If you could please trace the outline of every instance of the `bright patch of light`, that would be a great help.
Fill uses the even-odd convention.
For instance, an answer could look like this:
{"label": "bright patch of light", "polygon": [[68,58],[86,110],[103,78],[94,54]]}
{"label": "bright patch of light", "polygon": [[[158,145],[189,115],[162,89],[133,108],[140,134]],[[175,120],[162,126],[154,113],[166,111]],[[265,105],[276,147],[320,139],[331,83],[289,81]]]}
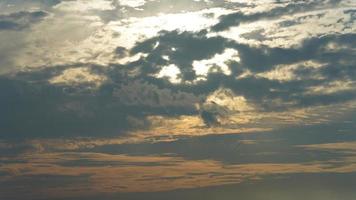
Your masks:
{"label": "bright patch of light", "polygon": [[181,82],[181,78],[180,80],[179,75],[181,74],[180,70],[176,65],[172,64],[167,66],[166,66],[162,68],[162,70],[158,73],[157,77],[160,78],[164,78],[164,77],[168,78],[169,81],[173,83],[179,83]]}
{"label": "bright patch of light", "polygon": [[163,55],[162,58],[166,60],[169,60],[169,56],[165,55]]}
{"label": "bright patch of light", "polygon": [[253,110],[253,107],[247,103],[247,100],[242,96],[237,96],[229,89],[219,89],[207,97],[206,101],[208,104],[212,103],[219,106],[223,107],[231,111],[237,111],[239,112]]}
{"label": "bright patch of light", "polygon": [[[231,12],[231,10],[220,8],[205,9],[200,11],[170,14],[159,14],[155,16],[145,17],[135,17],[113,20],[108,23],[104,23],[100,17],[94,13],[99,10],[113,10],[111,1],[97,0],[99,1],[90,0],[86,1],[82,0],[77,1],[63,1],[54,7],[55,14],[36,26],[27,36],[22,38],[29,44],[27,48],[22,48],[17,53],[15,64],[21,66],[32,67],[62,65],[70,63],[91,63],[104,66],[110,63],[125,64],[133,60],[137,60],[140,56],[136,56],[119,57],[114,53],[116,48],[120,46],[130,50],[136,43],[155,36],[162,30],[171,31],[175,30],[184,31],[199,31],[210,27],[218,22],[218,16]],[[206,17],[208,13],[215,13],[214,18]],[[44,34],[43,30],[46,30]]]}
{"label": "bright patch of light", "polygon": [[117,63],[122,64],[126,64],[132,62],[134,62],[138,60],[142,57],[147,57],[148,54],[143,53],[139,53],[137,54],[136,54],[132,56],[125,57],[117,60]]}
{"label": "bright patch of light", "polygon": [[120,0],[119,2],[121,6],[126,6],[135,8],[138,7],[143,6],[146,2],[146,0]]}
{"label": "bright patch of light", "polygon": [[209,59],[204,60],[196,61],[193,62],[193,68],[198,76],[202,77],[206,77],[210,70],[215,66],[219,68],[223,73],[227,75],[231,74],[231,72],[226,62],[230,60],[239,61],[238,52],[237,50],[233,49],[227,49],[221,54],[217,54],[213,57]]}
{"label": "bright patch of light", "polygon": [[[157,36],[158,32],[165,30],[166,31],[172,31],[176,30],[183,31],[189,31],[196,32],[210,27],[218,22],[218,15],[225,14],[231,12],[231,11],[225,9],[217,8],[207,9],[200,11],[196,12],[192,12],[169,14],[160,14],[156,16],[140,18],[136,18],[134,17],[114,22],[108,24],[111,30],[121,35],[115,39],[122,46],[129,48],[133,47],[136,42],[152,37]],[[217,14],[215,18],[209,18],[204,15],[209,13],[215,13]]]}
{"label": "bright patch of light", "polygon": [[93,10],[110,10],[114,9],[112,2],[107,0],[77,0],[75,1],[63,1],[59,4],[54,7],[56,9],[64,11],[76,11],[83,12]]}

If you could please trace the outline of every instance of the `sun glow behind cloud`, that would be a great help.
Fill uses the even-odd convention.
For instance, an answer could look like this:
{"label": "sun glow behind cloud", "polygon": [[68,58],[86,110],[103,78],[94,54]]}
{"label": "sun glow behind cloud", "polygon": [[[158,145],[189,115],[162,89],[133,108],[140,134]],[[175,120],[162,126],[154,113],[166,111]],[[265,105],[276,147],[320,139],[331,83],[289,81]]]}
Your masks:
{"label": "sun glow behind cloud", "polygon": [[52,84],[61,84],[74,86],[73,85],[89,84],[93,85],[97,87],[101,85],[101,83],[105,81],[106,77],[101,76],[94,74],[93,74],[86,68],[75,68],[71,69],[68,69],[64,71],[61,75],[54,77],[48,81]]}
{"label": "sun glow behind cloud", "polygon": [[229,68],[226,63],[229,61],[234,61],[239,62],[238,52],[236,50],[232,49],[227,49],[221,54],[217,54],[213,57],[209,59],[204,60],[196,61],[193,62],[193,68],[196,72],[197,75],[201,77],[198,78],[199,81],[200,79],[204,80],[208,74],[210,70],[221,70],[224,74],[228,75],[231,74]]}

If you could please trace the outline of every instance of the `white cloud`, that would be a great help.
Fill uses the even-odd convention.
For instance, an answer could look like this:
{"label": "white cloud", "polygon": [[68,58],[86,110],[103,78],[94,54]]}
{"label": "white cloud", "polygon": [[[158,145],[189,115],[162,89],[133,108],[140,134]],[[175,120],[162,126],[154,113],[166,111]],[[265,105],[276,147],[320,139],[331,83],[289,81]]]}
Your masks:
{"label": "white cloud", "polygon": [[87,12],[93,10],[110,10],[114,9],[114,7],[111,0],[76,0],[74,1],[63,1],[59,4],[54,7],[54,8],[62,11],[73,12]]}
{"label": "white cloud", "polygon": [[147,0],[119,0],[119,4],[123,6],[134,7],[139,7],[145,5],[146,1]]}
{"label": "white cloud", "polygon": [[224,53],[214,55],[212,58],[203,60],[195,61],[193,63],[193,68],[198,76],[201,76],[197,79],[201,80],[202,79],[204,80],[207,76],[209,71],[214,67],[218,67],[224,74],[228,75],[231,73],[229,68],[227,64],[227,62],[231,60],[239,62],[238,52],[236,50],[232,49],[225,49]]}
{"label": "white cloud", "polygon": [[[91,12],[91,9],[110,9],[111,4],[106,1],[102,4],[98,2],[90,1],[82,9],[80,5],[85,3],[81,1],[71,1],[56,6],[52,15],[29,31],[25,35],[22,39],[26,45],[22,45],[22,48],[18,49],[17,56],[8,61],[17,66],[26,67],[51,66],[78,63],[90,63],[102,65],[106,65],[110,63],[117,63],[124,64],[130,61],[137,60],[139,56],[130,57],[129,55],[119,58],[114,54],[116,47],[121,46],[129,49],[133,47],[135,43],[157,35],[159,31],[165,30],[172,31],[177,29],[181,31],[198,31],[202,29],[210,27],[218,21],[217,16],[213,18],[206,17],[205,14],[213,12],[222,14],[228,12],[228,10],[218,8],[208,9],[200,11],[171,14],[160,14],[153,16],[139,18],[135,17],[120,19],[105,24],[95,12]],[[77,9],[83,10],[76,12]]]}
{"label": "white cloud", "polygon": [[161,70],[157,75],[158,78],[162,78],[167,77],[170,82],[175,83],[179,83],[181,82],[181,78],[180,80],[179,76],[181,73],[180,69],[175,65],[174,64],[170,64],[172,65],[164,66]]}

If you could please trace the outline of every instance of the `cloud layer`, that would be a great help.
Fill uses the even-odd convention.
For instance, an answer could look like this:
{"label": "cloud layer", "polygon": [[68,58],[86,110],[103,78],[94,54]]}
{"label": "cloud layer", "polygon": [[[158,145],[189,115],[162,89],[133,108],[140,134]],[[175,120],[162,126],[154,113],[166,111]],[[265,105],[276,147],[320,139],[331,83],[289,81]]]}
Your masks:
{"label": "cloud layer", "polygon": [[319,174],[330,175],[328,183],[338,179],[336,174],[355,176],[355,139],[354,135],[356,103],[356,48],[355,3],[350,0],[276,1],[202,0],[198,1],[148,0],[137,1],[125,0],[6,0],[0,2],[0,186],[0,196],[16,199],[41,198],[79,199],[87,195],[106,194],[120,199],[122,193],[159,192],[180,189],[186,191],[200,187],[214,187],[231,184],[241,186],[245,184],[257,184],[258,180],[277,182],[278,177],[292,177],[303,174],[302,182]]}

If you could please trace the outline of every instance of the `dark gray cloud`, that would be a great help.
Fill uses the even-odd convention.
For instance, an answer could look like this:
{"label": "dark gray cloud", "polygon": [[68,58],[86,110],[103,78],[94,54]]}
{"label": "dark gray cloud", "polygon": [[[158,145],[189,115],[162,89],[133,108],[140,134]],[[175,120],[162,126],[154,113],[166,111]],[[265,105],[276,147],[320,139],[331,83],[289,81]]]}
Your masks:
{"label": "dark gray cloud", "polygon": [[[217,118],[222,112],[202,107],[200,111],[195,108],[196,104],[201,104],[209,94],[219,88],[227,88],[232,90],[235,94],[244,96],[248,101],[259,105],[266,110],[287,110],[293,108],[318,105],[325,105],[353,100],[356,96],[354,90],[343,90],[332,93],[320,94],[305,94],[310,86],[324,86],[333,81],[342,80],[355,80],[354,53],[351,49],[355,44],[355,34],[350,34],[325,36],[306,40],[300,47],[287,49],[281,48],[271,48],[266,46],[254,47],[238,43],[219,37],[209,38],[205,36],[206,32],[163,32],[158,36],[138,44],[131,50],[131,54],[140,53],[149,53],[147,57],[122,67],[114,65],[106,69],[98,66],[93,66],[89,68],[93,73],[108,77],[107,81],[96,90],[92,90],[89,82],[78,85],[57,85],[49,84],[47,80],[59,75],[65,70],[75,66],[64,66],[52,67],[37,71],[19,73],[11,78],[4,75],[1,79],[1,127],[2,137],[65,136],[73,136],[77,135],[94,136],[105,134],[114,135],[122,133],[133,128],[147,128],[150,124],[144,119],[150,115],[176,116],[183,115],[194,115],[199,114],[207,125],[218,125]],[[217,53],[221,53],[227,47],[236,49],[239,53],[241,61],[229,63],[232,72],[229,76],[218,72],[209,73],[206,81],[201,81],[194,84],[173,84],[166,80],[150,76],[160,70],[162,66],[173,63],[181,69],[183,80],[194,80],[195,75],[191,65],[193,61],[210,58]],[[253,76],[237,79],[235,78],[245,70],[249,70],[255,73],[273,70],[276,65],[285,64],[291,64],[308,60],[314,60],[328,65],[320,69],[310,69],[300,70],[295,73],[302,79],[283,82]],[[321,74],[326,79],[318,80],[304,80],[303,76],[310,73]],[[333,50],[327,49],[330,43],[339,45],[343,48]],[[139,74],[134,76],[130,75],[131,70],[138,70]],[[280,100],[286,104],[271,104],[275,100]],[[169,55],[169,61],[162,59],[161,55]]]}
{"label": "dark gray cloud", "polygon": [[[293,127],[293,129],[286,127],[271,131],[266,131],[262,134],[260,133],[238,134],[212,135],[190,138],[182,138],[175,141],[167,142],[133,144],[105,145],[96,147],[92,149],[82,149],[77,152],[90,151],[104,153],[112,153],[132,155],[136,155],[143,151],[148,155],[163,153],[164,154],[172,154],[192,160],[214,160],[222,162],[226,164],[244,164],[253,162],[266,163],[272,162],[277,163],[283,162],[284,163],[307,162],[315,160],[314,150],[308,150],[297,146],[304,145],[319,144],[340,142],[355,141],[356,137],[352,132],[355,127],[354,119],[355,114],[345,118],[343,120],[331,122],[327,124],[307,126],[299,125]],[[349,152],[335,151],[330,152],[322,151],[317,152],[319,161],[325,161],[333,159],[341,160],[345,157],[349,155]],[[340,134],[340,129],[349,134]],[[348,124],[344,122],[350,120]]]}
{"label": "dark gray cloud", "polygon": [[250,22],[257,21],[263,19],[272,19],[280,17],[286,15],[291,15],[304,12],[315,10],[319,8],[324,8],[327,6],[334,6],[341,2],[340,0],[319,0],[317,1],[295,1],[288,3],[285,7],[282,3],[282,6],[278,6],[267,11],[259,12],[250,14],[246,14],[241,12],[238,12],[221,16],[219,22],[211,28],[214,31],[223,31],[229,29],[230,27],[237,26],[242,22]]}
{"label": "dark gray cloud", "polygon": [[[355,98],[355,91],[342,91],[331,94],[317,94],[305,95],[309,87],[325,85],[333,81],[342,80],[355,80],[355,71],[354,67],[355,63],[353,56],[355,55],[354,49],[356,34],[329,35],[307,39],[298,47],[284,48],[272,48],[264,45],[256,47],[244,44],[237,43],[221,37],[213,37],[207,38],[204,31],[196,33],[190,32],[174,32],[162,32],[160,36],[150,39],[138,44],[132,49],[132,53],[148,53],[148,57],[142,59],[134,64],[141,69],[142,77],[144,77],[151,73],[157,73],[164,66],[170,64],[175,64],[181,69],[183,80],[192,80],[196,77],[192,67],[192,61],[197,60],[208,59],[214,55],[220,53],[227,48],[234,48],[239,52],[240,62],[231,61],[229,65],[232,75],[226,75],[219,73],[210,73],[207,78],[207,81],[203,81],[190,85],[174,85],[156,80],[154,81],[150,78],[144,78],[149,81],[164,85],[176,89],[197,94],[207,95],[220,87],[232,89],[236,94],[245,96],[250,101],[258,104],[265,108],[272,109],[278,109],[269,104],[272,100],[280,99],[286,102],[294,102],[296,106],[310,106],[320,104],[328,104],[351,100]],[[236,77],[246,70],[256,73],[267,72],[274,69],[279,65],[288,65],[301,62],[311,60],[327,65],[322,68],[318,69],[300,69],[295,72],[299,79],[285,82],[254,76],[248,76],[237,80]],[[304,79],[312,74],[324,76],[324,79]],[[210,119],[214,121],[210,113],[204,113],[204,119]],[[330,49],[329,44],[334,44],[343,48]],[[169,61],[163,59],[161,55],[169,55]],[[288,109],[282,105],[281,109]]]}
{"label": "dark gray cloud", "polygon": [[96,66],[88,67],[97,74],[104,73],[114,77],[95,90],[92,89],[90,83],[86,83],[78,85],[55,84],[50,84],[48,80],[61,74],[64,70],[74,68],[74,66],[58,66],[36,71],[19,73],[12,77],[2,76],[0,79],[1,95],[0,106],[2,111],[0,115],[0,130],[2,138],[16,138],[84,136],[113,136],[122,134],[127,130],[148,128],[149,124],[145,117],[151,115],[158,115],[175,116],[183,114],[193,114],[197,112],[194,105],[200,99],[192,94],[184,92],[173,92],[168,89],[161,88],[146,82],[137,81],[128,77],[124,70],[118,69],[118,66],[103,71],[101,67]]}
{"label": "dark gray cloud", "polygon": [[24,29],[30,27],[31,25],[40,21],[45,17],[47,16],[47,13],[43,11],[35,11],[31,12],[25,11],[20,11],[22,12],[13,13],[6,15],[0,15],[0,30],[14,30],[16,31]]}
{"label": "dark gray cloud", "polygon": [[51,10],[54,6],[62,2],[61,0],[4,0],[0,1],[0,12],[3,14],[7,13],[8,14],[24,11],[34,11],[34,9],[39,10],[43,10],[47,11]]}
{"label": "dark gray cloud", "polygon": [[[208,38],[205,31],[197,32],[199,33],[189,32],[170,31],[172,32],[162,31],[159,36],[152,38],[138,44],[131,50],[131,54],[142,53],[149,53],[149,55],[145,58],[136,63],[140,67],[142,72],[155,74],[159,72],[167,63],[174,64],[180,68],[182,80],[186,80],[191,81],[197,78],[192,65],[194,60],[201,60],[213,57],[215,54],[223,52],[227,45],[227,40],[221,37],[212,37]],[[161,56],[168,55],[169,61],[166,60]]]}
{"label": "dark gray cloud", "polygon": [[[91,174],[71,175],[61,175],[43,174],[38,175],[26,175],[14,178],[10,181],[0,181],[0,185],[2,189],[0,193],[3,198],[12,199],[38,199],[38,198],[42,199],[42,197],[38,197],[34,198],[34,196],[37,196],[39,192],[38,191],[44,188],[57,187],[64,187],[72,185],[72,184],[89,182],[88,181],[90,178]],[[14,188],[17,190],[16,195],[14,192]],[[27,187],[31,184],[31,188]],[[37,193],[33,191],[37,190]],[[21,195],[17,194],[21,193]]]}
{"label": "dark gray cloud", "polygon": [[[285,111],[289,109],[319,105],[326,105],[354,100],[356,96],[355,90],[342,90],[329,93],[308,93],[311,87],[327,87],[331,83],[344,80],[355,81],[355,34],[331,34],[307,39],[298,46],[283,48],[263,45],[253,46],[236,42],[221,36],[209,37],[207,29],[195,32],[173,30],[175,31],[162,31],[156,36],[137,43],[131,50],[119,45],[114,52],[118,58],[139,53],[148,54],[137,61],[124,65],[96,66],[84,64],[48,67],[40,70],[19,73],[13,76],[1,76],[2,90],[0,104],[3,111],[0,117],[2,125],[0,129],[4,136],[18,137],[52,135],[57,136],[86,135],[95,136],[99,131],[111,135],[120,134],[133,128],[148,128],[149,124],[145,117],[152,115],[174,116],[187,115],[199,115],[208,126],[219,125],[218,117],[225,114],[224,107],[215,106],[202,106],[209,95],[220,88],[230,89],[237,95],[243,96],[250,102],[267,111]],[[214,55],[223,53],[228,48],[238,50],[240,61],[226,60],[232,74],[227,75],[220,72],[211,70],[205,80],[187,84],[186,81],[194,81],[198,77],[193,68],[193,62],[212,58]],[[87,66],[92,73],[108,78],[100,87],[93,89],[95,84],[88,82],[77,84],[51,84],[47,81],[61,74],[67,69],[72,69],[78,66]],[[289,65],[311,60],[323,64],[323,68],[307,68],[302,65],[292,73],[298,78],[284,82],[257,76],[256,74],[273,70],[280,65]],[[3,28],[18,30],[25,28],[46,16],[46,12],[20,12],[1,16],[2,21],[6,21],[10,24],[4,23]],[[283,7],[276,8],[266,17],[275,17],[283,14],[301,12],[309,4],[314,9],[319,5],[320,1],[312,3],[295,2]],[[182,83],[174,84],[163,78],[154,77],[163,67],[173,64],[180,69]],[[257,20],[264,16],[263,12],[250,17],[246,20]],[[250,71],[253,75],[236,78],[246,71]],[[313,75],[323,77],[323,79],[312,79]],[[339,3],[330,0],[329,5]],[[196,108],[200,104],[200,111]]]}
{"label": "dark gray cloud", "polygon": [[208,110],[202,109],[201,113],[200,114],[201,117],[206,125],[210,126],[219,125],[219,123],[217,117],[217,113]]}
{"label": "dark gray cloud", "polygon": [[[316,200],[333,200],[334,198],[343,199],[352,199],[356,198],[353,187],[356,183],[355,179],[356,175],[355,173],[319,173],[315,174],[300,173],[296,174],[275,176],[268,176],[258,177],[262,180],[256,181],[250,180],[245,183],[209,187],[203,188],[185,189],[163,192],[128,193],[123,193],[108,195],[107,199],[123,199],[140,200],[144,198],[147,199],[162,200],[169,199],[174,200],[189,199],[196,199],[215,200],[217,197],[222,200],[226,200],[235,199],[237,196],[242,199],[249,200],[270,200],[281,199],[298,200],[304,198]],[[86,197],[82,199],[95,200],[103,197],[101,194],[93,197]],[[212,179],[214,176],[212,173]]]}

